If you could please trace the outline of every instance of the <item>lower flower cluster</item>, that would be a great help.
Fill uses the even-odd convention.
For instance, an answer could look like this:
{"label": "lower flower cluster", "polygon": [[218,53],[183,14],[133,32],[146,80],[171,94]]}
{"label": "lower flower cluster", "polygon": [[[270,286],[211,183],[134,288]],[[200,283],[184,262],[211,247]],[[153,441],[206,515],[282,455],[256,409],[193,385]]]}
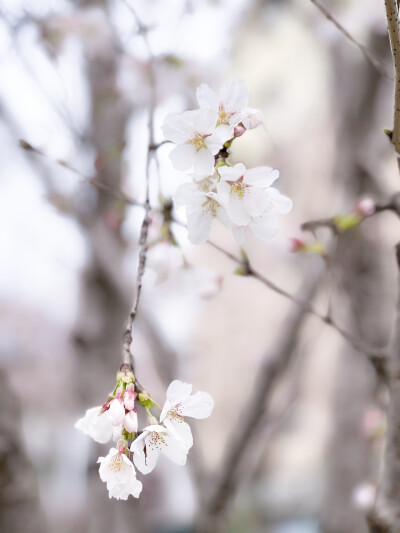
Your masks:
{"label": "lower flower cluster", "polygon": [[[212,397],[203,391],[192,394],[192,385],[175,380],[167,388],[167,399],[161,411],[159,421],[151,412],[152,407],[159,407],[146,391],[137,392],[135,385],[135,379],[131,370],[126,368],[118,372],[116,387],[103,406],[98,406],[87,410],[85,416],[76,422],[75,427],[99,443],[105,443],[113,439],[116,443],[105,457],[98,457],[100,479],[106,483],[110,498],[125,500],[131,495],[138,499],[142,490],[142,483],[137,479],[135,467],[143,474],[149,474],[157,464],[158,457],[162,454],[178,465],[185,465],[188,453],[193,444],[193,439],[190,427],[184,417],[207,418],[211,414],[214,404]],[[149,424],[138,432],[138,418],[134,403],[139,403],[146,412]]]}

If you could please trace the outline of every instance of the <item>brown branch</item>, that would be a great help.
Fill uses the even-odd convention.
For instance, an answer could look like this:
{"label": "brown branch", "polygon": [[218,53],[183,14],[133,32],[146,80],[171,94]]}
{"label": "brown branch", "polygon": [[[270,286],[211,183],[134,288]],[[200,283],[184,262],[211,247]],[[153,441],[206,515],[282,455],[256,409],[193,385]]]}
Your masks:
{"label": "brown branch", "polygon": [[394,106],[394,122],[393,131],[391,137],[392,144],[394,145],[398,166],[400,172],[400,39],[399,16],[398,8],[396,0],[385,0],[386,15],[387,19],[389,36],[393,60],[395,72],[395,83]]}
{"label": "brown branch", "polygon": [[369,50],[366,46],[360,43],[348,32],[318,0],[310,0],[319,10],[346,38],[349,41],[357,47],[364,57],[369,64],[380,74],[388,79],[393,80],[393,78],[382,66],[380,62]]}
{"label": "brown branch", "polygon": [[400,533],[400,527],[400,243],[396,248],[396,255],[398,271],[398,297],[395,327],[393,338],[389,371],[389,387],[390,397],[387,418],[387,436],[382,479],[375,506],[369,517],[370,531],[377,533]]}

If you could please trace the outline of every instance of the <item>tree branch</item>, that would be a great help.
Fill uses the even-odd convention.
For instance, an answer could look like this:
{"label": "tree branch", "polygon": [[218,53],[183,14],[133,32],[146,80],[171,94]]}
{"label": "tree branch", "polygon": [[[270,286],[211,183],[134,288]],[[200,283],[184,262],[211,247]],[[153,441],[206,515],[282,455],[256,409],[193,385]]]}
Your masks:
{"label": "tree branch", "polygon": [[395,83],[394,106],[394,122],[393,131],[391,136],[391,140],[394,146],[399,169],[400,172],[400,39],[399,16],[396,0],[385,0],[386,15],[387,19],[390,43],[391,47],[395,72]]}

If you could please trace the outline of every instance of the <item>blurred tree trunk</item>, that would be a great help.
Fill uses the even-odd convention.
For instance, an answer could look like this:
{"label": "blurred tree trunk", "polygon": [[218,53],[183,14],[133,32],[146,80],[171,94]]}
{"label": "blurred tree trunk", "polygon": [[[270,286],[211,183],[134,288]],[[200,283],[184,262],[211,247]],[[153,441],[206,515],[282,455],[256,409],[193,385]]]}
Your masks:
{"label": "blurred tree trunk", "polygon": [[[376,377],[371,366],[363,356],[346,345],[339,358],[334,390],[332,434],[327,456],[328,474],[322,523],[324,533],[366,533],[368,529],[363,512],[354,505],[353,493],[357,485],[370,479],[372,470],[371,453],[366,437],[362,431],[362,424],[367,408],[373,404],[376,385]],[[361,61],[356,72],[343,55],[336,51],[335,56],[337,83],[335,94],[335,108],[344,120],[338,127],[338,162],[335,177],[345,190],[349,200],[349,208],[363,193],[377,195],[377,184],[370,180],[363,167],[368,168],[371,162],[367,154],[374,153],[377,168],[377,144],[371,152],[371,132],[377,132],[377,125],[374,118],[382,81],[380,75],[366,61]],[[383,253],[375,242],[368,239],[364,227],[341,235],[337,257],[337,270],[345,277],[340,306],[349,305],[348,321],[355,334],[364,338],[373,346],[382,345],[387,341],[388,327],[384,305]],[[369,45],[379,55],[388,50],[386,37],[374,35]]]}
{"label": "blurred tree trunk", "polygon": [[0,531],[18,533],[46,533],[47,527],[39,497],[37,481],[35,472],[25,452],[22,441],[22,420],[21,411],[18,399],[11,387],[4,371],[0,369],[0,403],[2,407],[0,411]]}

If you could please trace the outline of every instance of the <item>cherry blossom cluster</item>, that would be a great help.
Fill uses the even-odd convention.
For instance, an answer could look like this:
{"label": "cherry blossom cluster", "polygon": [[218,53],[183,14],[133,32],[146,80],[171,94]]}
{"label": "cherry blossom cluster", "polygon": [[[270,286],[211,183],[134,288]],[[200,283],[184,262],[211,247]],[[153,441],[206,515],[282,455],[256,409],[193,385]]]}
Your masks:
{"label": "cherry blossom cluster", "polygon": [[[87,410],[85,416],[77,421],[75,427],[99,443],[106,443],[112,439],[115,443],[106,456],[98,458],[100,479],[106,483],[110,498],[125,500],[131,495],[137,499],[142,491],[142,483],[137,479],[135,466],[142,474],[149,474],[154,468],[161,453],[178,465],[185,465],[188,453],[193,444],[193,439],[190,427],[185,420],[185,416],[200,419],[207,418],[211,414],[214,404],[212,397],[207,393],[200,391],[192,395],[192,385],[175,380],[167,388],[167,399],[160,413],[159,421],[151,412],[151,408],[158,406],[146,391],[137,392],[133,373],[127,365],[123,365],[117,375],[117,382],[113,392],[104,404]],[[135,406],[138,402],[146,412],[148,425],[138,432],[138,416]]]}
{"label": "cherry blossom cluster", "polygon": [[247,107],[249,95],[245,82],[239,80],[228,81],[217,95],[206,83],[197,88],[197,98],[199,109],[167,116],[163,126],[164,137],[176,144],[170,155],[173,166],[178,170],[187,172],[192,181],[182,185],[177,189],[174,199],[175,207],[186,206],[188,232],[190,241],[195,244],[207,242],[212,222],[216,218],[233,231],[234,237],[239,244],[243,244],[249,231],[259,239],[270,240],[278,232],[278,220],[276,215],[287,213],[291,210],[292,201],[271,186],[279,176],[279,172],[269,167],[260,167],[247,169],[243,163],[232,164],[229,160],[229,149],[234,139],[263,122],[261,111]]}

